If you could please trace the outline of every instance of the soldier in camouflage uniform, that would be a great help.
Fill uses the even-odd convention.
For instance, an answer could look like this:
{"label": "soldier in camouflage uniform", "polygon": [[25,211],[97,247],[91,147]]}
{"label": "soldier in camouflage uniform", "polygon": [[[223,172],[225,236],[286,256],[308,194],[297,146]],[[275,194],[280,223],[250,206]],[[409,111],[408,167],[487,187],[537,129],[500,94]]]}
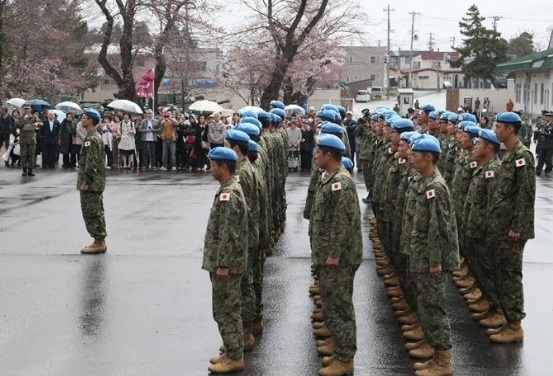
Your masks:
{"label": "soldier in camouflage uniform", "polygon": [[414,367],[418,376],[441,375],[452,375],[450,329],[445,307],[445,291],[446,273],[458,269],[459,261],[456,221],[453,205],[447,186],[436,167],[440,154],[439,141],[433,136],[423,135],[413,141],[412,147],[414,168],[420,173],[422,178],[417,187],[418,196],[414,208],[412,231],[409,247],[410,257],[410,267],[414,275],[416,290],[417,310],[421,326],[426,336],[426,344],[434,351],[434,358],[424,363],[416,363]]}
{"label": "soldier in camouflage uniform", "polygon": [[492,256],[492,250],[485,238],[488,221],[490,217],[488,212],[489,202],[493,192],[500,164],[497,154],[499,152],[500,142],[493,131],[486,129],[480,129],[478,141],[473,151],[473,158],[478,164],[468,190],[463,214],[464,234],[468,266],[479,288],[464,294],[470,309],[477,312],[471,315],[473,319],[480,321],[481,325],[487,327],[495,327],[504,323],[504,317],[500,312],[496,286],[493,277],[495,273],[495,263]]}
{"label": "soldier in camouflage uniform", "polygon": [[503,159],[497,175],[496,187],[493,191],[489,206],[489,219],[487,237],[493,250],[496,265],[495,284],[498,288],[498,299],[507,321],[506,325],[497,330],[488,329],[490,340],[499,343],[520,342],[524,336],[520,321],[525,317],[523,297],[522,271],[523,253],[527,239],[534,239],[534,211],[536,186],[533,154],[517,139],[517,133],[521,125],[521,119],[517,114],[506,112],[498,114],[496,121],[496,132],[498,139],[504,143],[507,149],[507,153]]}
{"label": "soldier in camouflage uniform", "polygon": [[253,167],[247,158],[250,138],[248,134],[240,130],[233,129],[226,132],[225,139],[225,146],[235,151],[238,156],[235,179],[241,186],[247,206],[248,220],[248,260],[246,271],[242,274],[241,289],[241,301],[242,317],[244,340],[244,351],[249,351],[253,350],[255,342],[252,331],[252,325],[255,318],[255,292],[253,282],[253,268],[254,260],[259,260],[259,206],[258,183],[255,179]]}
{"label": "soldier in camouflage uniform", "polygon": [[36,129],[42,125],[42,121],[35,115],[31,113],[31,105],[25,103],[23,107],[24,112],[16,121],[15,129],[19,129],[20,134],[19,138],[21,163],[23,170],[22,176],[35,176],[33,169],[36,163],[36,147],[37,143],[36,138]]}
{"label": "soldier in camouflage uniform", "polygon": [[107,235],[103,203],[103,192],[105,188],[105,156],[104,145],[101,137],[97,131],[96,127],[100,120],[100,114],[95,109],[84,109],[81,122],[87,133],[82,145],[79,164],[77,184],[77,188],[80,192],[80,197],[82,213],[87,230],[94,241],[92,244],[81,249],[81,253],[86,254],[106,253],[107,247],[105,241]]}
{"label": "soldier in camouflage uniform", "polygon": [[[533,132],[531,124],[528,120],[529,119],[524,119],[522,123],[521,127],[517,136],[518,136],[519,140],[528,148],[530,148]],[[521,110],[519,111],[513,111],[522,118],[523,111]]]}
{"label": "soldier in camouflage uniform", "polygon": [[537,131],[539,134],[539,149],[537,146],[536,150],[538,161],[536,168],[536,175],[540,176],[545,164],[545,176],[549,177],[553,168],[553,112],[543,112],[543,122]]}
{"label": "soldier in camouflage uniform", "polygon": [[323,305],[326,317],[326,324],[333,338],[318,348],[331,348],[332,356],[323,358],[323,367],[318,374],[323,376],[343,375],[354,371],[353,361],[356,351],[356,328],[354,307],[352,300],[354,276],[362,260],[362,250],[361,219],[356,186],[347,170],[341,165],[342,154],[345,150],[345,145],[338,137],[329,134],[319,137],[316,152],[316,164],[325,170],[325,174],[316,193],[310,224],[312,235],[312,262],[317,266]]}
{"label": "soldier in camouflage uniform", "polygon": [[206,230],[202,268],[209,272],[212,285],[212,303],[213,317],[216,322],[223,341],[224,353],[220,356],[215,356],[210,359],[211,364],[208,369],[213,373],[226,373],[242,370],[244,366],[243,352],[244,348],[244,342],[241,313],[241,283],[242,275],[247,272],[248,254],[248,229],[247,206],[241,186],[234,178],[238,156],[232,149],[221,147],[216,147],[209,152],[212,175],[221,185],[215,196]]}
{"label": "soldier in camouflage uniform", "polygon": [[[370,128],[370,118],[363,118],[363,119],[356,128],[354,132],[356,138],[361,139],[359,153],[358,151],[360,168],[357,169],[363,171],[363,177],[365,185],[366,190],[369,191],[368,177],[371,173],[368,166],[369,162],[370,147],[372,143],[372,139],[374,135]],[[369,200],[369,193],[366,198],[363,199],[364,202]]]}

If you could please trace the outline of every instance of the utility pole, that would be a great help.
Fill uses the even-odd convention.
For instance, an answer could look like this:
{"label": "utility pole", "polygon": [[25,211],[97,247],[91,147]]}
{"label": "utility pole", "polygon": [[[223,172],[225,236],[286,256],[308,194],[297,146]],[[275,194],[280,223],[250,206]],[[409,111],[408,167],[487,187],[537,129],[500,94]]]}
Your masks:
{"label": "utility pole", "polygon": [[390,4],[383,10],[388,13],[387,14],[387,60],[385,64],[385,78],[384,85],[387,92],[387,98],[389,101],[390,97],[389,79],[390,67],[390,58],[391,54],[390,43],[390,34],[392,31],[391,29],[390,12],[395,10],[390,8]]}
{"label": "utility pole", "polygon": [[429,33],[429,37],[428,46],[429,51],[433,51],[434,49],[434,33]]}
{"label": "utility pole", "polygon": [[451,47],[454,48],[455,48],[455,42],[456,38],[454,37],[450,37],[450,40],[452,44]]}
{"label": "utility pole", "polygon": [[492,16],[488,18],[491,18],[493,20],[492,23],[492,24],[494,31],[497,31],[497,21],[498,21],[504,18],[501,16]]}
{"label": "utility pole", "polygon": [[412,89],[412,80],[413,60],[413,43],[415,35],[414,34],[414,27],[415,17],[416,15],[420,15],[420,13],[412,11],[408,13],[411,14],[412,18],[411,32],[410,53],[410,59],[409,68],[408,83],[407,87]]}

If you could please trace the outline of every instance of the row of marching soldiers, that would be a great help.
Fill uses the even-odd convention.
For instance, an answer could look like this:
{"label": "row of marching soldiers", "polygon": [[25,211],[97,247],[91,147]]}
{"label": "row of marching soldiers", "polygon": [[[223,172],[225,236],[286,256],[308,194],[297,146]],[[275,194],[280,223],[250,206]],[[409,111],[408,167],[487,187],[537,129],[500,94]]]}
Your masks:
{"label": "row of marching soldiers", "polygon": [[[370,235],[377,265],[377,274],[382,276],[406,342],[405,347],[412,358],[426,360],[413,364],[417,375],[452,375],[454,370],[451,360],[451,333],[445,307],[445,283],[449,272],[465,299],[472,318],[486,329],[490,340],[495,343],[521,342],[524,336],[520,321],[524,318],[522,279],[522,253],[527,240],[534,238],[534,217],[535,183],[533,154],[518,140],[517,133],[521,126],[521,118],[513,112],[500,113],[496,118],[495,131],[480,128],[472,114],[460,114],[438,111],[431,105],[425,105],[415,123],[386,108],[378,109],[358,133],[363,138],[360,158],[373,212]],[[497,157],[501,142],[505,144],[507,152],[502,161]]]}
{"label": "row of marching soldiers", "polygon": [[212,309],[223,343],[219,349],[221,354],[210,358],[209,372],[217,374],[239,371],[244,368],[244,352],[252,351],[255,346],[255,336],[263,332],[263,302],[262,295],[265,258],[272,254],[272,249],[284,230],[286,217],[286,202],[285,185],[288,172],[288,156],[287,135],[282,125],[286,114],[282,101],[272,101],[269,113],[260,108],[246,107],[239,111],[240,123],[226,133],[224,146],[212,149],[208,156],[212,164],[212,176],[222,184],[215,196],[207,227],[202,268],[209,271],[212,284]]}

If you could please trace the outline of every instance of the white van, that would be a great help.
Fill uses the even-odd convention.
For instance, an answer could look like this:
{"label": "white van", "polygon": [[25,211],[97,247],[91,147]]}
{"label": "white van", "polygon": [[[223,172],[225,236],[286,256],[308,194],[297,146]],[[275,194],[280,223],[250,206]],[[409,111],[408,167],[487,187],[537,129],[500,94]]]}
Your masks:
{"label": "white van", "polygon": [[370,88],[369,89],[369,93],[372,100],[381,100],[383,97],[383,88],[378,86],[374,86]]}
{"label": "white van", "polygon": [[371,97],[367,90],[358,90],[355,99],[356,102],[369,102]]}

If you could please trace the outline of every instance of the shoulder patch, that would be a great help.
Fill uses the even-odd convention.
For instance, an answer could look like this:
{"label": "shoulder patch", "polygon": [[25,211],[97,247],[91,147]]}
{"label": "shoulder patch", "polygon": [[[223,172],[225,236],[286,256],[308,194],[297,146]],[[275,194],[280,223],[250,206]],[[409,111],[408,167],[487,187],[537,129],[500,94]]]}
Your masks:
{"label": "shoulder patch", "polygon": [[406,159],[400,158],[399,158],[398,162],[399,164],[403,164],[406,163]]}
{"label": "shoulder patch", "polygon": [[341,190],[341,182],[337,182],[332,184],[332,191],[336,191]]}
{"label": "shoulder patch", "polygon": [[228,201],[226,202],[230,201],[230,194],[228,193],[221,193],[220,196],[220,201]]}
{"label": "shoulder patch", "polygon": [[477,167],[477,163],[478,162],[474,161],[472,162],[471,162],[469,166],[471,167],[469,168],[475,168]]}
{"label": "shoulder patch", "polygon": [[426,191],[426,198],[429,199],[434,198],[436,195],[435,190],[433,189]]}
{"label": "shoulder patch", "polygon": [[235,181],[239,183],[240,181],[240,177],[237,173],[237,175],[235,175]]}
{"label": "shoulder patch", "polygon": [[85,148],[86,147],[90,146],[90,141],[86,141],[84,144]]}
{"label": "shoulder patch", "polygon": [[493,170],[489,170],[485,172],[485,177],[488,178],[493,178],[494,176],[494,172]]}
{"label": "shoulder patch", "polygon": [[517,159],[515,162],[516,167],[521,167],[526,165],[525,159],[523,158],[519,158],[521,159]]}

